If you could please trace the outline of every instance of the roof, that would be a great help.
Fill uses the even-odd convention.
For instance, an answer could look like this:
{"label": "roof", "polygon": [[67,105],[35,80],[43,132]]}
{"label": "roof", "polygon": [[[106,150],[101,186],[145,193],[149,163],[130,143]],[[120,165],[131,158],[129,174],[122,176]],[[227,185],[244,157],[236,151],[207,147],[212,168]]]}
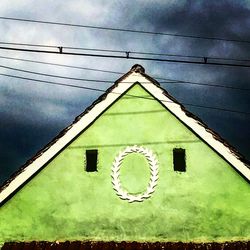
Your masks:
{"label": "roof", "polygon": [[132,67],[130,71],[117,80],[113,85],[90,106],[85,111],[75,118],[72,124],[71,124],[60,132],[55,138],[42,149],[36,153],[36,155],[29,160],[4,183],[0,188],[0,205],[4,203],[7,200],[27,182],[38,173],[42,169],[73,140],[82,132],[88,128],[96,119],[118,99],[128,91],[134,84],[138,83],[157,100],[169,111],[206,143],[223,158],[241,175],[248,181],[250,182],[250,164],[238,151],[211,129],[197,117],[188,111],[187,111],[185,107],[172,97],[165,89],[161,88],[158,82],[146,74],[144,68],[137,64]]}

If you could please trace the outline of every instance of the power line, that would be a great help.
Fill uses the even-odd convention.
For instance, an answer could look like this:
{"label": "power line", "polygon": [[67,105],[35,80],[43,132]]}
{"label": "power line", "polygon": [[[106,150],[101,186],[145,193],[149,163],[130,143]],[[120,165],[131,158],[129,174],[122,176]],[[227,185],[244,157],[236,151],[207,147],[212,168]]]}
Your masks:
{"label": "power line", "polygon": [[199,36],[184,34],[167,33],[163,32],[157,32],[142,30],[127,29],[108,27],[101,26],[97,26],[78,24],[68,23],[58,22],[46,21],[30,19],[7,17],[0,16],[0,19],[14,21],[29,22],[34,23],[45,24],[54,25],[65,26],[83,28],[94,29],[111,31],[126,32],[142,34],[147,35],[158,35],[169,36],[186,38],[197,39],[214,40],[232,42],[250,43],[250,40],[234,39],[219,37]]}
{"label": "power line", "polygon": [[36,44],[24,43],[8,42],[6,42],[0,41],[0,44],[12,45],[21,46],[19,45],[24,46],[37,47],[52,48],[57,48],[60,46],[52,45]]}
{"label": "power line", "polygon": [[117,53],[121,53],[125,54],[127,53],[131,54],[144,55],[161,56],[168,57],[178,57],[185,58],[200,59],[204,60],[205,57],[206,59],[207,60],[218,60],[229,61],[246,62],[250,62],[250,60],[249,59],[241,58],[226,58],[209,56],[184,55],[182,54],[158,53],[152,52],[132,51],[119,50],[107,49],[90,48],[78,47],[62,46],[54,45],[34,44],[26,43],[6,42],[0,41],[0,44],[7,45],[21,46],[25,46],[43,48],[51,48],[63,51],[65,51],[65,49],[72,50],[90,51],[99,52]]}
{"label": "power line", "polygon": [[74,80],[88,82],[110,83],[115,82],[112,80],[106,80],[92,79],[78,78],[74,77],[60,76],[62,75],[49,74],[38,72],[27,70],[20,69],[6,66],[2,65],[0,65],[0,68],[10,69],[13,70],[26,73],[39,75],[40,76],[53,77],[65,79],[72,80]]}
{"label": "power line", "polygon": [[[250,91],[250,89],[249,88],[245,88],[230,86],[218,84],[208,83],[195,82],[183,80],[180,80],[172,79],[172,82],[170,83],[178,83],[176,84],[181,83],[179,84],[185,83],[195,85],[211,87],[223,88],[235,90],[248,91]],[[160,83],[166,83],[168,82],[160,81]]]}
{"label": "power line", "polygon": [[59,54],[75,56],[99,57],[104,58],[128,59],[138,60],[155,61],[164,62],[179,63],[192,64],[207,65],[222,66],[241,67],[245,67],[249,68],[250,66],[250,65],[244,64],[225,63],[215,62],[209,62],[207,57],[204,57],[204,61],[190,61],[186,60],[168,59],[158,58],[140,57],[130,56],[128,51],[125,56],[119,55],[98,54],[83,53],[79,53],[65,52],[61,51],[59,52],[46,50],[26,49],[17,48],[9,47],[0,47],[0,49],[7,50],[20,51],[25,52],[40,53]]}
{"label": "power line", "polygon": [[[0,73],[0,75],[8,77],[20,79],[25,80],[33,81],[36,83],[44,83],[54,85],[62,86],[67,87],[71,87],[76,88],[89,90],[101,92],[106,92],[106,90],[101,89],[97,88],[93,88],[84,86],[74,85],[61,83],[50,81],[40,80],[31,78],[23,77]],[[234,110],[223,108],[208,106],[198,105],[190,103],[181,103],[188,106],[192,106],[194,107],[210,109],[223,111],[228,112],[243,114],[250,115],[250,112],[245,112],[237,110]],[[155,100],[156,99],[149,97],[141,96],[126,94],[124,95],[126,96],[145,99],[151,100]],[[159,100],[163,102],[176,103],[172,101],[161,100]],[[120,94],[122,93],[113,92],[112,93],[121,95]]]}
{"label": "power line", "polygon": [[[70,65],[64,64],[53,63],[45,62],[34,60],[25,59],[21,58],[16,58],[10,57],[0,56],[0,58],[12,60],[28,62],[40,64],[56,66],[63,67],[71,68],[76,69],[80,69],[93,71],[107,73],[117,74],[121,75],[125,74],[124,72],[112,71],[100,69],[77,66]],[[231,86],[224,85],[216,83],[211,83],[197,82],[189,81],[185,80],[171,79],[155,76],[153,78],[161,80],[165,80],[169,82],[160,81],[160,83],[186,83],[195,85],[216,87],[232,89],[247,91],[250,89],[246,88],[242,88]],[[13,68],[10,69],[17,70],[19,69]],[[109,81],[107,82],[113,82],[113,80]],[[29,73],[33,73],[35,72],[31,72]]]}
{"label": "power line", "polygon": [[[80,78],[64,76],[52,74],[48,74],[34,71],[26,70],[18,68],[11,67],[2,65],[0,65],[0,68],[3,68],[21,72],[38,75],[40,76],[53,77],[64,79],[81,81],[86,82],[92,82],[107,83],[111,83],[115,81],[113,80],[108,80],[92,79]],[[189,81],[185,81],[170,79],[164,79],[167,81],[160,81],[161,85],[163,83],[184,83],[196,85],[212,87],[216,87],[229,89],[246,91],[250,91],[250,89],[246,88],[241,88],[232,86],[220,85],[204,83],[193,82]],[[128,82],[126,83],[130,83],[132,82]]]}
{"label": "power line", "polygon": [[27,59],[20,58],[8,57],[4,56],[0,56],[0,58],[11,60],[13,60],[27,62],[35,63],[39,64],[55,66],[63,67],[76,69],[87,70],[93,71],[106,73],[119,74],[125,74],[122,72],[112,71],[99,69],[95,69],[86,67],[76,66],[64,64],[53,63],[40,61]]}
{"label": "power line", "polygon": [[33,81],[37,83],[44,83],[54,85],[56,85],[70,87],[83,89],[97,91],[101,92],[105,92],[106,91],[101,89],[89,87],[76,85],[61,83],[51,81],[35,79],[34,78],[30,78],[18,76],[13,75],[5,74],[0,73],[0,75],[9,77],[14,78],[25,80]]}

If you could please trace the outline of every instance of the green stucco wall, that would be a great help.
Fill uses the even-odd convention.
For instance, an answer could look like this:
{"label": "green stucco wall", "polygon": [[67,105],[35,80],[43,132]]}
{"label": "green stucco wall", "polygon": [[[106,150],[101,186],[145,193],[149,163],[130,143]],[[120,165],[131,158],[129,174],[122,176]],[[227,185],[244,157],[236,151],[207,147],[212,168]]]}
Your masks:
{"label": "green stucco wall", "polygon": [[[250,240],[250,185],[227,163],[162,106],[157,101],[124,96],[114,104],[83,133],[64,150],[10,200],[0,208],[0,242],[10,241],[57,240],[62,241],[66,240],[165,241],[209,241]],[[129,203],[120,199],[112,188],[111,179],[111,171],[112,163],[116,155],[128,145],[142,145],[150,149],[156,154],[159,161],[159,180],[156,189],[151,198],[139,203]],[[132,154],[126,157],[121,168],[121,183],[131,192],[139,192],[144,191],[148,183],[150,174],[147,162],[141,155]],[[177,147],[186,149],[187,172],[183,173],[173,172],[172,150]],[[98,149],[98,172],[88,173],[84,171],[85,149]],[[134,95],[148,95],[139,85],[135,85],[128,93]]]}

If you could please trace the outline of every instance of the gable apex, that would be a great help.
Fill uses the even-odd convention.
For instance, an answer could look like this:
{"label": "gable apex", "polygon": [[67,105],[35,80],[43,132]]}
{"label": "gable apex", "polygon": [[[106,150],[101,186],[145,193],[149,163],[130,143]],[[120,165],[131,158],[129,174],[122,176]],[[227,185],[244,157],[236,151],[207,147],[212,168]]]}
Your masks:
{"label": "gable apex", "polygon": [[[12,195],[37,173],[72,141],[81,133],[86,129],[105,111],[117,100],[122,96],[134,85],[138,83],[155,99],[159,102],[179,120],[199,137],[232,166],[240,174],[248,181],[250,181],[250,170],[248,162],[231,146],[217,134],[206,126],[203,122],[191,113],[186,110],[185,107],[169,95],[167,91],[160,87],[159,83],[145,73],[145,69],[140,64],[135,64],[130,71],[117,80],[113,85],[90,106],[81,114],[75,118],[74,122],[62,131],[48,144],[33,157],[22,166],[8,181],[4,183],[0,189],[0,205]],[[133,96],[135,97],[142,98],[139,96]]]}
{"label": "gable apex", "polygon": [[136,64],[132,66],[130,71],[135,72],[141,73],[145,73],[145,71],[144,67],[140,66],[142,65]]}

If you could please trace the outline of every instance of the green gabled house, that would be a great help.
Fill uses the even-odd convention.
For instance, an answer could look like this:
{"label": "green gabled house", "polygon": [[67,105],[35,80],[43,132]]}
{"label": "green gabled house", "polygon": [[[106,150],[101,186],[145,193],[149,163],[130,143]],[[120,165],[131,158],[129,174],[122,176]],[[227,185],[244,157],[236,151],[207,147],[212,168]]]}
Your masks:
{"label": "green gabled house", "polygon": [[96,101],[81,114],[51,142],[40,151],[14,174],[0,189],[0,245],[5,249],[43,249],[57,245],[57,248],[66,244],[69,250],[72,242],[75,250],[77,241],[83,249],[110,249],[120,249],[177,249],[178,244],[192,244],[194,249],[210,249],[211,244],[224,247],[234,245],[236,249],[247,249],[250,245],[250,164],[232,147],[200,120],[189,112],[163,89],[156,81],[146,74],[142,66],[134,65],[130,71],[123,76]]}

